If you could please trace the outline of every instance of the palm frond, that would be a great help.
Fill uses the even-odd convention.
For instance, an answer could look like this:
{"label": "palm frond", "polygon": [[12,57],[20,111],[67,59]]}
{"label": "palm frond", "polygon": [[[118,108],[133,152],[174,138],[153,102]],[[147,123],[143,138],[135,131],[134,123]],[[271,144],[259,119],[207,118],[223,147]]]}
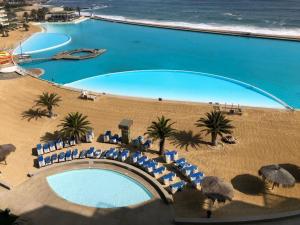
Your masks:
{"label": "palm frond", "polygon": [[231,125],[232,120],[227,119],[223,113],[218,111],[213,111],[209,113],[206,113],[206,117],[203,117],[198,120],[197,121],[195,124],[197,127],[203,128],[202,131],[205,131],[207,135],[208,134],[214,133],[219,135],[222,136],[222,134],[231,134],[234,127],[235,126]]}
{"label": "palm frond", "polygon": [[70,138],[73,137],[79,139],[86,135],[86,133],[92,128],[88,125],[92,124],[88,121],[87,117],[82,114],[78,112],[74,112],[76,113],[70,113],[63,119],[61,124],[57,125],[60,127],[61,127],[61,133],[62,133],[64,137]]}

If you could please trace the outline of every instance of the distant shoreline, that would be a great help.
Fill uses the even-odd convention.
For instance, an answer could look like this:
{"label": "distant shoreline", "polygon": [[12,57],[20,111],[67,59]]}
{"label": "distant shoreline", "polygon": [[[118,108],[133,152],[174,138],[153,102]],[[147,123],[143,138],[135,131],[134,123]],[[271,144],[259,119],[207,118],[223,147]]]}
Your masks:
{"label": "distant shoreline", "polygon": [[150,27],[161,28],[176,30],[177,30],[206,33],[224,35],[236,36],[243,37],[256,38],[271,39],[276,40],[291,41],[295,41],[300,42],[300,34],[299,36],[279,35],[265,34],[250,32],[236,31],[226,30],[208,29],[194,28],[181,26],[171,25],[158,24],[142,22],[137,21],[127,20],[114,19],[96,15],[92,17],[88,16],[86,16],[92,19],[93,19],[111,22],[126,24],[142,26],[146,26]]}

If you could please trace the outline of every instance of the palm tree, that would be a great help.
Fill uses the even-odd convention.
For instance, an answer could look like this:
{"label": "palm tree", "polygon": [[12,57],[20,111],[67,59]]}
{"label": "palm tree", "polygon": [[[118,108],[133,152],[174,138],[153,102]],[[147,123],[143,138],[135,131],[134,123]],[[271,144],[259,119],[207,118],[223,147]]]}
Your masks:
{"label": "palm tree", "polygon": [[231,120],[227,119],[226,118],[222,112],[218,111],[211,111],[210,113],[206,113],[206,117],[205,118],[203,117],[198,120],[195,125],[198,127],[203,127],[205,128],[201,131],[206,131],[206,134],[211,134],[211,142],[213,146],[217,146],[217,137],[218,135],[222,136],[224,134],[231,134],[234,127],[230,124]]}
{"label": "palm tree", "polygon": [[170,138],[173,134],[175,130],[171,127],[175,124],[175,122],[171,123],[171,119],[166,119],[163,115],[161,118],[157,117],[158,121],[153,121],[151,125],[152,126],[149,126],[145,135],[147,135],[155,140],[159,139],[159,154],[162,155],[164,154],[164,147],[166,138]]}
{"label": "palm tree", "polygon": [[28,31],[29,30],[29,26],[27,22],[24,22],[23,24],[23,28],[26,30],[24,31]]}
{"label": "palm tree", "polygon": [[70,113],[63,119],[61,124],[57,126],[62,127],[61,132],[64,137],[73,138],[76,140],[76,143],[80,143],[79,142],[83,136],[85,136],[87,132],[91,129],[90,124],[91,123],[87,120],[87,116],[85,116],[82,114],[78,112],[74,113]]}
{"label": "palm tree", "polygon": [[37,10],[36,9],[32,9],[30,15],[32,19],[32,20],[36,21],[37,19]]}
{"label": "palm tree", "polygon": [[1,23],[0,25],[0,32],[2,35],[2,37],[5,37],[5,29],[3,25]]}
{"label": "palm tree", "polygon": [[76,9],[80,18],[81,15],[81,9],[82,8],[78,7]]}
{"label": "palm tree", "polygon": [[44,92],[43,94],[39,96],[38,100],[36,100],[36,105],[41,106],[43,106],[47,108],[48,112],[50,118],[52,118],[53,114],[53,107],[55,106],[59,106],[59,104],[58,103],[62,101],[60,96],[59,96],[55,93],[51,93],[49,94],[48,92]]}
{"label": "palm tree", "polygon": [[24,12],[23,15],[23,16],[25,23],[28,23],[29,16],[28,12]]}

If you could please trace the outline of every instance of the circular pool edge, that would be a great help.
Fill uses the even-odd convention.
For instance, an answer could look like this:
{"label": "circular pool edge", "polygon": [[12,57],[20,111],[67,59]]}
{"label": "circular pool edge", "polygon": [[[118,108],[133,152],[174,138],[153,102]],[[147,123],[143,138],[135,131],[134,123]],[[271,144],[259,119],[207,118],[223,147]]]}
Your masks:
{"label": "circular pool edge", "polygon": [[[125,172],[121,172],[117,170],[109,168],[79,168],[77,169],[72,169],[66,170],[47,176],[46,178],[48,185],[55,194],[62,199],[70,203],[87,207],[95,208],[100,209],[111,209],[129,207],[135,207],[146,203],[154,199],[154,195],[144,184],[140,182],[129,174]],[[87,187],[92,188],[99,187],[99,191],[103,187],[103,183],[111,183],[111,178],[121,181],[121,184],[115,186],[118,188],[119,187],[130,185],[129,191],[131,191],[133,195],[140,193],[140,198],[134,200],[124,197],[115,199],[116,202],[110,200],[118,194],[122,196],[123,191],[119,190],[114,191],[109,193],[106,191],[111,191],[111,187],[109,184],[109,189],[97,192],[93,192],[89,194],[92,199],[98,202],[90,202],[85,200],[89,198],[86,196],[80,200],[77,196],[84,192],[82,192],[70,195],[70,188],[65,188],[69,186],[69,184],[63,186],[63,190],[58,186],[60,185],[56,183],[61,181],[63,175],[63,179],[69,180],[71,176],[72,181],[75,176],[86,176],[90,178],[91,174],[94,176],[92,181],[93,185],[89,185],[83,189],[87,192],[91,191]],[[102,191],[104,191],[104,199],[99,198],[99,199],[96,198],[97,194],[102,193],[103,196]],[[103,175],[106,176],[100,183],[96,183],[95,180],[102,177]],[[81,184],[83,183],[81,182],[71,185],[81,186],[86,186]],[[105,200],[106,196],[110,196],[109,198]],[[122,183],[126,180],[127,183]],[[132,190],[136,188],[135,192]],[[97,186],[101,183],[101,186]],[[125,195],[126,197],[128,193]]]}

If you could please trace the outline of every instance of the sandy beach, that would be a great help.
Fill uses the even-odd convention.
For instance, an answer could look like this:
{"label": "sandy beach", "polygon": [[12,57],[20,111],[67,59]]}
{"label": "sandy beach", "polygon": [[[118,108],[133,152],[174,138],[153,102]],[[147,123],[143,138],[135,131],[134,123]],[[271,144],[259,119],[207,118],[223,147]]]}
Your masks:
{"label": "sandy beach", "polygon": [[9,33],[9,37],[4,37],[0,36],[0,50],[3,49],[13,49],[15,48],[17,44],[31,36],[33,34],[41,31],[41,28],[38,26],[34,25],[30,25],[28,31],[26,31],[22,28],[19,29],[14,31],[10,31]]}
{"label": "sandy beach", "polygon": [[[207,104],[186,103],[125,98],[105,95],[99,96],[95,102],[80,100],[78,92],[64,89],[33,77],[22,77],[17,79],[5,80],[0,80],[0,100],[1,106],[0,110],[1,118],[0,140],[1,144],[13,143],[18,149],[7,158],[8,165],[0,164],[0,180],[4,181],[14,187],[20,184],[27,179],[27,173],[39,170],[33,166],[35,157],[32,153],[32,149],[49,135],[57,130],[57,126],[67,113],[78,111],[88,116],[97,137],[106,130],[111,130],[115,133],[120,133],[117,127],[119,122],[124,118],[128,118],[134,121],[131,133],[133,137],[144,134],[148,125],[158,116],[164,115],[176,122],[175,127],[182,132],[182,140],[175,143],[168,142],[166,148],[171,149],[177,149],[180,156],[186,157],[188,161],[197,165],[207,175],[219,176],[232,183],[235,189],[234,201],[215,211],[215,216],[238,216],[264,214],[275,212],[300,209],[300,174],[298,165],[300,164],[300,115],[299,111],[292,112],[283,110],[244,108],[243,116],[229,116],[235,126],[234,135],[238,140],[238,145],[226,145],[219,149],[213,149],[206,144],[199,143],[199,129],[194,126],[195,121],[213,108]],[[261,166],[275,163],[282,164],[290,169],[297,179],[296,187],[286,189],[282,188],[275,189],[272,193],[260,192],[259,190],[261,183],[258,177],[258,170]],[[34,105],[34,101],[43,91],[54,92],[60,95],[63,101],[55,111],[58,115],[56,119],[42,118],[29,120],[23,117],[23,113]],[[175,195],[175,210],[177,216],[201,216],[200,192],[189,189]],[[157,142],[149,155],[157,158]],[[92,145],[105,149],[110,146],[95,142]],[[202,141],[210,141],[210,136],[200,135]],[[80,150],[90,146],[91,144],[82,144],[77,146]]]}

